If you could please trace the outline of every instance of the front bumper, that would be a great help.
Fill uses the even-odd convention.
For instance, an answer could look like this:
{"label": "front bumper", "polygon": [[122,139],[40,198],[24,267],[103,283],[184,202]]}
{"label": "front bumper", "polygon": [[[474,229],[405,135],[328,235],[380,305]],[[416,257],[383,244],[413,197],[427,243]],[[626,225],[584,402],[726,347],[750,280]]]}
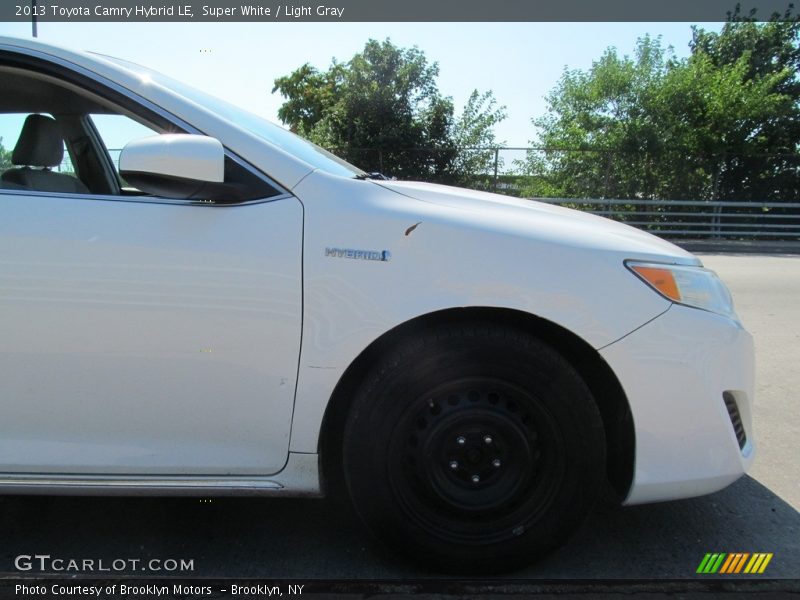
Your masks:
{"label": "front bumper", "polygon": [[[754,449],[751,412],[754,388],[754,354],[752,337],[738,322],[709,312],[674,304],[668,311],[620,340],[599,351],[617,376],[628,398],[633,419],[636,442],[634,476],[625,504],[636,504],[698,496],[722,489],[743,475],[754,460]],[[738,439],[723,394],[735,400],[746,440]]]}

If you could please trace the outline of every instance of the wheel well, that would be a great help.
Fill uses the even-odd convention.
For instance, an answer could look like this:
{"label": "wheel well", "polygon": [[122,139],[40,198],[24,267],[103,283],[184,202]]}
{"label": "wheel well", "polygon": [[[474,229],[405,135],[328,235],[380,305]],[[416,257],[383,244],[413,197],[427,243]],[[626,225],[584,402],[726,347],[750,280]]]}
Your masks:
{"label": "wheel well", "polygon": [[532,334],[546,342],[563,355],[580,374],[595,398],[604,424],[607,449],[607,478],[616,500],[621,501],[627,495],[633,476],[635,445],[633,422],[627,398],[618,380],[610,368],[595,349],[573,333],[549,321],[524,312],[510,309],[476,307],[448,309],[427,314],[404,323],[387,332],[367,347],[347,369],[338,383],[327,406],[321,429],[319,449],[321,454],[322,482],[325,487],[343,480],[341,453],[343,431],[351,401],[363,376],[378,359],[399,340],[437,325],[470,322],[486,322],[513,326]]}

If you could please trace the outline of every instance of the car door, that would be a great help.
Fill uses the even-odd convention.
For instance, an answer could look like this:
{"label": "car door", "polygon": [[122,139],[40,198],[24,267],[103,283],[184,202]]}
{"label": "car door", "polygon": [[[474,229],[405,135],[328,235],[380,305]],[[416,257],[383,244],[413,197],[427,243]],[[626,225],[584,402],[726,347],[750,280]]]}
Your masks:
{"label": "car door", "polygon": [[[0,473],[213,475],[268,474],[280,471],[287,459],[301,332],[301,264],[303,212],[299,200],[279,189],[243,203],[225,205],[172,200],[130,193],[64,193],[0,186]],[[5,145],[14,135],[2,137]]]}

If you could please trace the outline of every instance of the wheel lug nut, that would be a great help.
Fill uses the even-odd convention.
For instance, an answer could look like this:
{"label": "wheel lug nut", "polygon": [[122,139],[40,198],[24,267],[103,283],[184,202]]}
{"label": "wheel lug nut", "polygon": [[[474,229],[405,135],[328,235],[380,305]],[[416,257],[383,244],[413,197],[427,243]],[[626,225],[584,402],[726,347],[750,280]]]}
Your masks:
{"label": "wheel lug nut", "polygon": [[496,468],[500,467],[501,466],[501,462],[500,459],[495,459],[492,461],[492,465]]}
{"label": "wheel lug nut", "polygon": [[454,460],[452,461],[450,461],[449,466],[452,470],[456,470],[458,467],[458,462]]}
{"label": "wheel lug nut", "polygon": [[464,445],[466,442],[466,438],[463,436],[458,436],[456,442],[460,445]]}
{"label": "wheel lug nut", "polygon": [[485,444],[491,444],[493,440],[493,439],[491,436],[487,435],[483,437]]}
{"label": "wheel lug nut", "polygon": [[471,479],[473,483],[479,483],[480,481],[480,476],[476,474],[474,475],[472,475]]}

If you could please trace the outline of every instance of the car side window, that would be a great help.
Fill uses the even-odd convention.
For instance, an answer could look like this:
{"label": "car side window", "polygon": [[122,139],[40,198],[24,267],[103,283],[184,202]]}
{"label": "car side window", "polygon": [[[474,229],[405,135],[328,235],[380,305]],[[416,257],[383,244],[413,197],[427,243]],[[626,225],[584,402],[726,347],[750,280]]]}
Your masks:
{"label": "car side window", "polygon": [[[122,195],[140,195],[145,194],[124,179],[119,171],[119,158],[123,148],[132,141],[161,133],[123,114],[92,114],[88,115],[113,169],[113,175]],[[228,157],[225,163],[225,180],[231,203],[252,199],[272,197],[278,193],[276,189],[267,185]]]}
{"label": "car side window", "polygon": [[[164,133],[187,133],[163,117],[140,105],[132,98],[120,98],[118,93],[109,91],[109,98],[94,90],[90,91],[70,80],[0,63],[0,193],[25,191],[57,194],[149,196],[144,192],[134,188],[120,176],[118,165],[120,153],[126,144],[134,140]],[[253,169],[226,152],[224,168],[224,191],[216,194],[215,204],[230,204],[273,197],[281,193],[278,187],[269,183]],[[190,201],[212,202],[201,197]]]}
{"label": "car side window", "polygon": [[131,141],[141,138],[159,134],[156,130],[140,123],[127,116],[120,114],[93,114],[89,117],[110,160],[116,178],[123,194],[134,194],[138,192],[133,186],[129,185],[119,173],[119,156],[125,145]]}

